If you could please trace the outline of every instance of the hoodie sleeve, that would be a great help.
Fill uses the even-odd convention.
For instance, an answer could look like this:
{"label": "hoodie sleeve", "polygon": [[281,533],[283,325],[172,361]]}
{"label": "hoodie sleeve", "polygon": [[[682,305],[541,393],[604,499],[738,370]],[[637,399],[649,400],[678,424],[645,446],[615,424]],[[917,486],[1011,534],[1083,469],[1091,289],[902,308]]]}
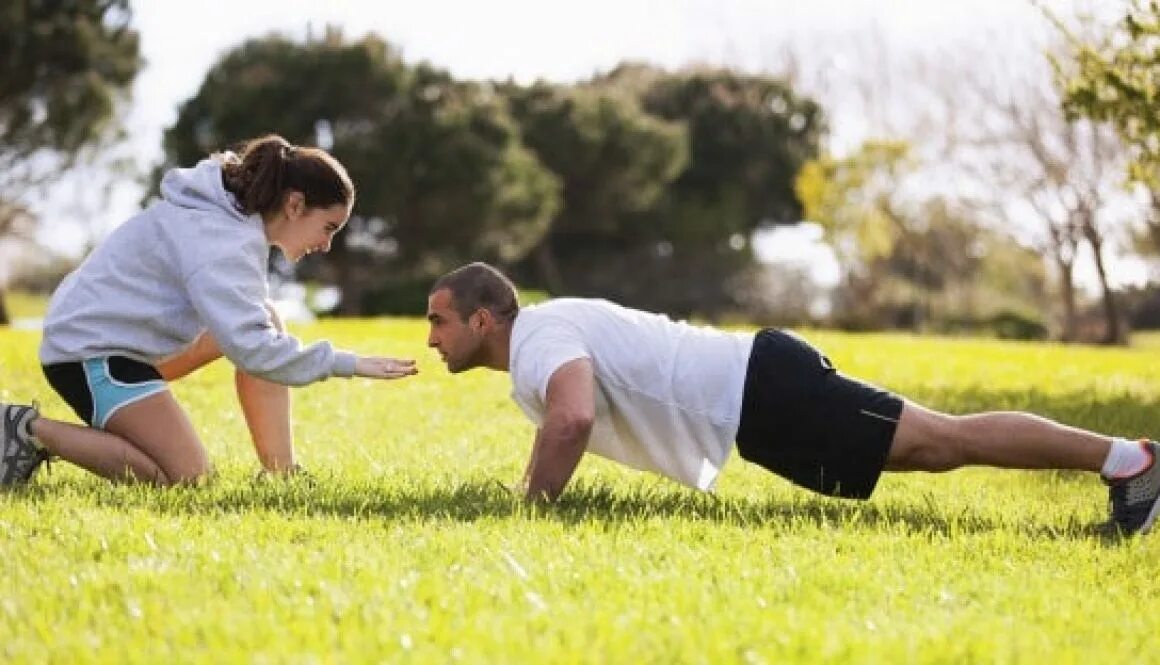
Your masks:
{"label": "hoodie sleeve", "polygon": [[303,385],[335,376],[353,376],[356,357],[353,353],[337,350],[328,342],[322,341],[303,347],[298,338],[279,332],[270,319],[264,304],[267,294],[266,276],[262,268],[242,251],[234,255],[220,257],[201,266],[186,279],[189,298],[204,324],[214,337],[225,356],[237,367],[250,374],[284,385]]}

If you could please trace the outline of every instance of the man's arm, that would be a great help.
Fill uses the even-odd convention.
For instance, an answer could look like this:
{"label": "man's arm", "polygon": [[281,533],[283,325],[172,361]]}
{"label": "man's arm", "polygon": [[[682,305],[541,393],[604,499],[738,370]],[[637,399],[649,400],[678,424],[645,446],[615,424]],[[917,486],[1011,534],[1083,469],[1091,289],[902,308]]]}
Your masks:
{"label": "man's arm", "polygon": [[525,467],[524,473],[518,486],[518,490],[525,493],[529,484],[533,469],[535,466],[538,455],[542,429],[537,427],[532,449]]}
{"label": "man's arm", "polygon": [[590,359],[579,358],[563,364],[551,376],[547,388],[545,418],[537,433],[525,478],[526,498],[554,500],[559,496],[570,479],[586,449],[595,415],[594,378]]}

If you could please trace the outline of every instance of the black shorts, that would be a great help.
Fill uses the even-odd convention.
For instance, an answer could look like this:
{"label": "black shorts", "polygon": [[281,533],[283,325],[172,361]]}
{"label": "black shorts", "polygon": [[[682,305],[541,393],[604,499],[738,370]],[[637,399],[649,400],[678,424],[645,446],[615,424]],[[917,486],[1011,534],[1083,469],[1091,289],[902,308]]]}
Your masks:
{"label": "black shorts", "polygon": [[882,473],[904,403],[901,397],[837,372],[827,357],[801,338],[786,331],[762,330],[756,336],[747,369],[737,441],[740,457],[772,471],[803,487],[831,496],[863,499],[869,497]]}
{"label": "black shorts", "polygon": [[156,368],[149,364],[122,356],[107,356],[87,359],[83,361],[49,364],[42,367],[45,377],[53,388],[85,423],[98,429],[105,429],[107,422],[120,408],[151,396],[167,389],[167,385]]}

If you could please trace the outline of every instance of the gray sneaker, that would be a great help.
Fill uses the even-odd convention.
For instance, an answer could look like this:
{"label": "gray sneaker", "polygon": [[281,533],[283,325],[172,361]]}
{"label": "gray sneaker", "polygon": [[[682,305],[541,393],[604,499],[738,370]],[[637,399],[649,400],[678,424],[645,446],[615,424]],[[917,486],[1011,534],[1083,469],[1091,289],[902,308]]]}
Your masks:
{"label": "gray sneaker", "polygon": [[1148,468],[1134,476],[1117,480],[1104,480],[1108,484],[1111,506],[1111,522],[1126,534],[1147,534],[1160,512],[1160,444],[1144,440],[1143,444],[1152,457],[1152,462]]}
{"label": "gray sneaker", "polygon": [[48,454],[31,435],[30,423],[39,416],[36,406],[12,405],[0,403],[0,486],[11,486],[25,484],[31,480],[43,462],[47,460]]}

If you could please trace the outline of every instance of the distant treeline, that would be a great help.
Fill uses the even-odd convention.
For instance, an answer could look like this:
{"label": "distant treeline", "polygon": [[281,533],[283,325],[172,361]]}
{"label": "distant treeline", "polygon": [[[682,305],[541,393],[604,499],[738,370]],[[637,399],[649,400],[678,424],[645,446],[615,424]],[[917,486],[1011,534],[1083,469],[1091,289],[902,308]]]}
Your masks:
{"label": "distant treeline", "polygon": [[248,42],[225,55],[207,74],[199,91],[181,107],[178,121],[164,134],[165,164],[157,170],[188,163],[247,137],[275,131],[293,142],[326,146],[347,166],[358,187],[358,201],[344,241],[302,269],[310,276],[336,283],[343,290],[342,313],[412,312],[423,308],[430,278],[462,262],[479,259],[501,264],[525,286],[559,294],[601,296],[678,315],[720,316],[746,308],[741,294],[757,268],[749,239],[756,229],[799,222],[803,212],[793,184],[804,163],[817,156],[825,119],[819,106],[777,79],[720,69],[673,72],[632,64],[575,85],[463,81],[428,63],[409,64],[386,42],[372,36],[351,44],[333,31],[323,39],[298,43],[276,36]]}

